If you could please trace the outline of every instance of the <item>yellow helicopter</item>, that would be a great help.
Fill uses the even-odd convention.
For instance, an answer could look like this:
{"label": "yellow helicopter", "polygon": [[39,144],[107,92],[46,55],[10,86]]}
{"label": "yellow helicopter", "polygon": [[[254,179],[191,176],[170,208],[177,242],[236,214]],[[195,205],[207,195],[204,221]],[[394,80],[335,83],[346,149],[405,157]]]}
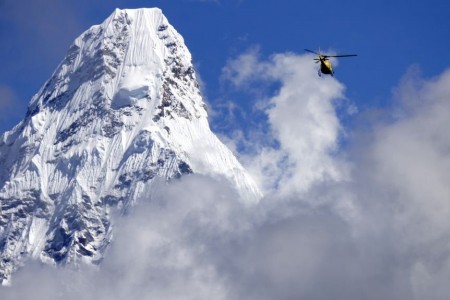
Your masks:
{"label": "yellow helicopter", "polygon": [[320,68],[318,72],[319,76],[321,76],[321,74],[327,74],[333,76],[334,72],[331,64],[329,60],[327,59],[330,57],[350,57],[357,56],[356,54],[340,55],[324,55],[319,52],[319,53],[306,49],[303,49],[306,51],[318,55],[318,58],[315,58],[316,63],[320,62]]}

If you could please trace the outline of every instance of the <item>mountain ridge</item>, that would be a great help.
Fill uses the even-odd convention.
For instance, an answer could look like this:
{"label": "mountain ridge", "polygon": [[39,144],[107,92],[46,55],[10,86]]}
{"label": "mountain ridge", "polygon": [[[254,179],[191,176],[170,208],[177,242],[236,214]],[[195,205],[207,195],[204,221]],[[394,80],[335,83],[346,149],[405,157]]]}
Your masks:
{"label": "mountain ridge", "polygon": [[153,178],[162,178],[167,181],[192,173],[225,177],[233,183],[244,203],[255,203],[262,196],[257,186],[232,154],[209,129],[206,107],[203,102],[189,52],[182,37],[169,23],[159,8],[115,10],[102,24],[93,26],[77,38],[52,76],[32,99],[24,120],[11,130],[0,136],[0,164],[4,166],[0,174],[0,281],[8,285],[12,273],[29,257],[53,264],[100,263],[112,236],[111,208],[125,211],[135,203],[144,190],[156,182]]}

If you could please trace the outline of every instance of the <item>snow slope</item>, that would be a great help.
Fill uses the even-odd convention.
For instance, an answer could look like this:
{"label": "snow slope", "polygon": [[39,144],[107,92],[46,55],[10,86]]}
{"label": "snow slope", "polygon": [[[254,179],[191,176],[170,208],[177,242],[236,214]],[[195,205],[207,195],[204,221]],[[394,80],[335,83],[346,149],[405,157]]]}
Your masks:
{"label": "snow slope", "polygon": [[52,264],[100,263],[112,236],[111,209],[118,208],[124,211],[135,203],[144,190],[156,182],[155,178],[163,178],[167,181],[191,173],[222,176],[234,183],[244,202],[250,204],[262,197],[256,185],[232,154],[209,129],[205,104],[202,100],[189,52],[182,38],[168,22],[160,10],[156,9],[117,10],[101,24],[92,27],[77,38],[59,67],[31,101],[25,119],[14,128],[0,137],[0,190],[1,209],[0,220],[0,282],[8,284],[11,274],[30,256]]}

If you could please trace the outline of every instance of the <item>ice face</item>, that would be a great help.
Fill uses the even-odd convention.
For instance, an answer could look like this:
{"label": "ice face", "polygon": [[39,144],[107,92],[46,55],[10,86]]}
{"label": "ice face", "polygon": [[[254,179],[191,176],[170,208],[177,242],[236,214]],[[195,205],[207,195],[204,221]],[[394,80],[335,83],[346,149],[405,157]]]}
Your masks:
{"label": "ice face", "polygon": [[234,184],[243,202],[254,203],[261,197],[258,188],[233,155],[210,130],[204,103],[201,96],[189,53],[182,38],[170,24],[159,9],[138,9],[134,10],[117,10],[101,24],[92,27],[77,38],[52,76],[32,99],[25,119],[11,131],[0,137],[0,196],[1,204],[0,227],[0,281],[7,283],[12,272],[20,266],[26,257],[32,256],[48,263],[57,264],[100,263],[112,237],[111,208],[125,211],[136,203],[144,189],[151,189],[157,182],[156,177],[166,181],[191,173],[225,177]]}

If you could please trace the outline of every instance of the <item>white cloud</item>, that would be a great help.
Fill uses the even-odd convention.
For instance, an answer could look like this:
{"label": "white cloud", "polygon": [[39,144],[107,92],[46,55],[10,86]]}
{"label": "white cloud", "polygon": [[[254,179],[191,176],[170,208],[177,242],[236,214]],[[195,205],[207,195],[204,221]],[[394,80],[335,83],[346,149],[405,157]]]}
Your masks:
{"label": "white cloud", "polygon": [[444,299],[443,295],[450,293],[448,285],[444,284],[450,277],[450,248],[448,242],[450,236],[448,219],[450,215],[450,188],[448,184],[448,170],[450,170],[450,137],[447,132],[450,125],[450,69],[440,76],[427,81],[420,78],[413,68],[402,80],[396,92],[399,103],[399,112],[396,120],[387,124],[380,124],[374,134],[374,140],[367,155],[370,160],[368,165],[371,169],[370,179],[373,186],[377,191],[372,197],[372,201],[379,201],[378,210],[384,209],[385,216],[390,218],[392,235],[397,241],[396,248],[410,268],[413,287],[419,294],[417,300],[427,294],[436,295],[435,299]]}
{"label": "white cloud", "polygon": [[[55,299],[61,297],[65,299],[77,299],[81,296],[85,299],[227,299],[226,278],[220,273],[213,257],[219,253],[214,252],[221,242],[226,241],[232,235],[236,237],[248,227],[246,218],[239,217],[243,209],[233,188],[229,186],[226,180],[220,181],[205,177],[193,175],[185,177],[181,181],[175,180],[168,188],[151,192],[155,196],[150,199],[145,196],[130,214],[116,219],[114,234],[115,238],[99,270],[83,269],[78,272],[34,264],[30,264],[16,274],[13,280],[13,288],[0,290],[0,296],[10,299],[30,299],[31,294],[36,299]],[[159,184],[166,185],[162,180]]]}
{"label": "white cloud", "polygon": [[[80,299],[189,299],[292,299],[302,296],[308,297],[315,294],[320,284],[330,283],[344,265],[351,277],[356,279],[357,268],[351,260],[355,251],[351,241],[349,228],[340,218],[326,210],[311,213],[307,207],[294,202],[274,207],[269,198],[258,207],[245,207],[227,180],[220,180],[194,175],[190,175],[152,193],[152,199],[144,198],[128,216],[122,217],[115,224],[115,239],[99,269],[83,268],[77,271],[63,268],[56,269],[32,262],[14,275],[12,288],[0,288],[0,297],[7,299]],[[340,284],[335,284],[324,293],[329,295],[341,288]],[[322,279],[323,273],[327,273],[329,277]],[[348,287],[347,292],[352,291],[354,287]]]}
{"label": "white cloud", "polygon": [[[308,190],[315,183],[319,181],[339,181],[345,178],[344,170],[336,158],[335,152],[338,148],[338,143],[341,127],[334,106],[334,102],[342,98],[344,86],[331,77],[319,78],[316,74],[316,67],[309,56],[301,56],[290,53],[273,55],[269,60],[262,60],[259,56],[258,48],[254,48],[234,59],[229,61],[223,72],[223,78],[231,82],[235,87],[253,90],[252,84],[263,82],[281,84],[280,90],[273,96],[262,100],[259,104],[266,114],[272,139],[279,142],[279,150],[272,147],[265,147],[258,149],[259,155],[250,157],[247,164],[256,168],[253,173],[266,175],[268,178],[260,178],[266,189],[287,194],[295,190],[300,192]],[[281,187],[273,184],[280,181],[284,181]]]}
{"label": "white cloud", "polygon": [[[273,185],[275,193],[284,192],[283,198],[294,197],[310,204],[320,203],[314,207],[329,207],[340,219],[348,221],[355,248],[365,254],[353,257],[360,265],[359,275],[367,275],[368,284],[378,298],[406,299],[411,298],[419,299],[432,295],[437,299],[443,299],[450,292],[445,283],[450,278],[449,231],[448,218],[450,214],[448,175],[450,168],[450,137],[447,132],[450,127],[450,70],[435,78],[423,80],[416,66],[410,69],[395,90],[396,102],[394,112],[388,117],[374,122],[372,131],[353,129],[354,133],[359,132],[354,139],[349,141],[352,158],[344,161],[334,152],[337,148],[341,128],[333,107],[334,99],[342,97],[343,87],[331,78],[320,79],[311,77],[314,72],[302,57],[290,54],[277,55],[266,61],[259,59],[257,51],[251,51],[227,64],[224,73],[236,87],[252,90],[252,80],[280,80],[281,90],[269,100],[269,106],[263,106],[268,117],[268,124],[273,138],[279,142],[279,147],[260,147],[257,155],[243,156],[248,166],[266,182]],[[372,278],[378,272],[389,278],[390,283],[381,283]],[[388,107],[384,115],[391,114]]]}

